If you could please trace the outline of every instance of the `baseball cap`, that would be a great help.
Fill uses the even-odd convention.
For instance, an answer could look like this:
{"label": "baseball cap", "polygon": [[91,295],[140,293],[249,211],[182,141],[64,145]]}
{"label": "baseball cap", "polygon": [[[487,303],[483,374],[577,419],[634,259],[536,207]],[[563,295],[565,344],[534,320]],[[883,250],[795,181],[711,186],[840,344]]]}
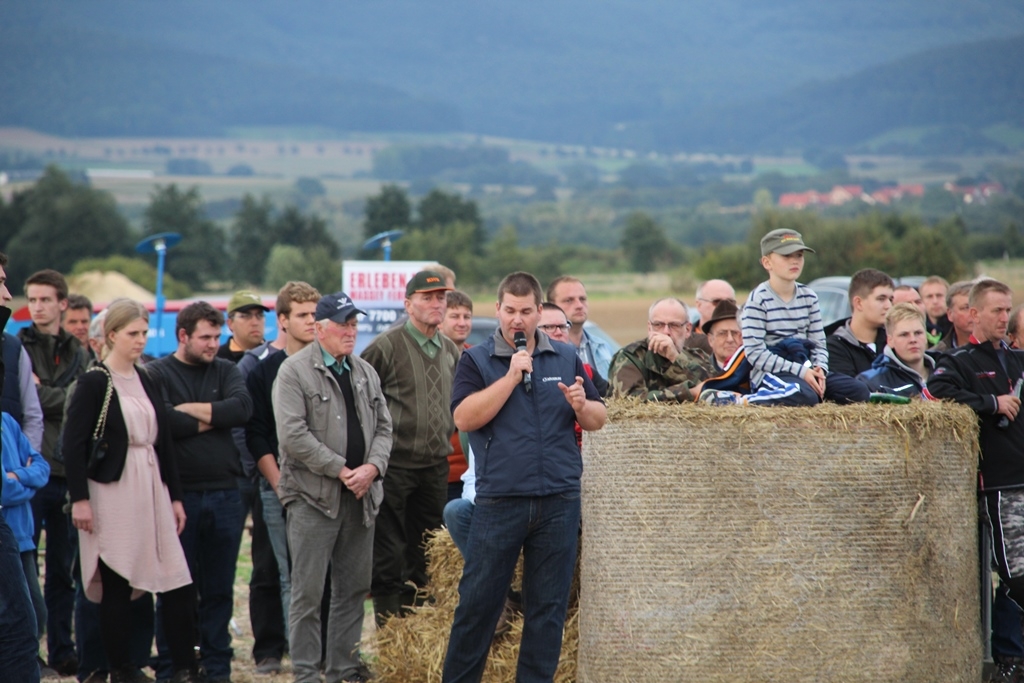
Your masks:
{"label": "baseball cap", "polygon": [[798,251],[807,251],[815,254],[814,250],[806,246],[803,241],[800,233],[790,229],[777,229],[767,233],[760,241],[762,256],[766,256],[773,252],[783,255],[787,255],[792,254]]}
{"label": "baseball cap", "polygon": [[451,291],[453,288],[446,285],[444,277],[440,274],[433,271],[425,270],[417,273],[408,281],[406,288],[406,297],[410,297],[414,293],[421,292],[419,293],[438,291]]}
{"label": "baseball cap", "polygon": [[240,290],[235,292],[229,301],[227,309],[228,314],[253,308],[259,308],[266,312],[271,310],[264,306],[260,297],[255,293],[249,290]]}
{"label": "baseball cap", "polygon": [[366,315],[365,311],[359,310],[349,296],[343,292],[338,292],[333,294],[323,296],[318,302],[315,311],[315,321],[327,320],[331,320],[338,323],[344,323],[356,313]]}

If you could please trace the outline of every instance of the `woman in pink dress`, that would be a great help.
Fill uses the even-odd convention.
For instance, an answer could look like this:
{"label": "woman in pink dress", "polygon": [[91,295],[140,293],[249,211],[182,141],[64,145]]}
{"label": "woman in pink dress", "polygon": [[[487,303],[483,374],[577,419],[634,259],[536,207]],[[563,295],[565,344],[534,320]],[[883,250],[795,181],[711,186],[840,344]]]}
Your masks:
{"label": "woman in pink dress", "polygon": [[[170,429],[159,387],[136,364],[146,344],[149,314],[140,303],[121,298],[110,305],[104,323],[107,353],[105,361],[80,377],[69,404],[64,428],[63,447],[74,525],[80,532],[80,567],[85,596],[100,605],[101,640],[111,669],[111,683],[140,683],[151,680],[131,663],[128,644],[132,629],[130,600],[146,592],[162,594],[164,630],[170,643],[175,672],[174,683],[198,681],[194,648],[196,641],[196,592],[178,536],[184,527],[185,518]],[[108,391],[110,395],[103,434],[108,445],[105,456],[90,468],[91,444]]]}

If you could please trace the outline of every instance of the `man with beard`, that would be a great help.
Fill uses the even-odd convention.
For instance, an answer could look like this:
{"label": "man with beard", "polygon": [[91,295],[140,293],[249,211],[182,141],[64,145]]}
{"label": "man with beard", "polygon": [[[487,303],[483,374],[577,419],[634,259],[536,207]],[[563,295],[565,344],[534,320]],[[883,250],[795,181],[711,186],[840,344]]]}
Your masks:
{"label": "man with beard", "polygon": [[[252,413],[252,401],[239,371],[233,362],[216,357],[223,316],[207,302],[199,301],[179,311],[176,322],[177,349],[173,354],[146,365],[145,369],[161,381],[170,414],[187,521],[180,538],[192,576],[199,590],[201,664],[209,682],[230,680],[232,651],[229,627],[233,608],[235,571],[242,531],[242,504],[237,481],[242,474],[239,452],[232,437],[232,428],[244,426]],[[163,631],[158,625],[158,679],[169,679],[172,673],[169,648]]]}

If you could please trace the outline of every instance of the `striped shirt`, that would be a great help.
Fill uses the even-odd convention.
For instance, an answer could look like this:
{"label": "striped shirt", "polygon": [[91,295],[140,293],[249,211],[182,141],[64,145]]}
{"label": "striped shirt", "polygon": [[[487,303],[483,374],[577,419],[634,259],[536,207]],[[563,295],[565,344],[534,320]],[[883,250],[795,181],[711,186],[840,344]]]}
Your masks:
{"label": "striped shirt", "polygon": [[789,337],[808,339],[816,344],[811,363],[828,371],[828,351],[817,296],[811,289],[797,282],[794,297],[788,302],[784,301],[774,292],[767,281],[757,286],[751,293],[742,311],[741,320],[744,347],[747,358],[752,365],[751,388],[757,389],[766,373],[789,373],[799,377],[802,371],[802,366],[772,353],[768,348]]}

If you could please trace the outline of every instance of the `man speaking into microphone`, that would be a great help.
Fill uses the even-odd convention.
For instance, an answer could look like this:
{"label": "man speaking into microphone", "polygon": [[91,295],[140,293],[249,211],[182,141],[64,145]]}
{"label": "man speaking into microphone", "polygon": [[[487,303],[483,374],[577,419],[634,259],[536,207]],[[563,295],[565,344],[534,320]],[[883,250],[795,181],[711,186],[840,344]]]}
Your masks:
{"label": "man speaking into microphone", "polygon": [[518,271],[505,277],[499,286],[496,309],[499,327],[489,340],[464,351],[456,372],[451,403],[456,426],[468,436],[475,457],[476,501],[466,547],[464,569],[443,672],[443,682],[480,681],[494,630],[521,550],[524,556],[523,599],[524,621],[516,681],[552,681],[561,651],[562,633],[576,556],[580,511],[581,455],[575,439],[575,422],[585,430],[599,430],[606,421],[606,409],[572,345],[554,341],[537,331],[541,310],[541,287],[534,275]]}

